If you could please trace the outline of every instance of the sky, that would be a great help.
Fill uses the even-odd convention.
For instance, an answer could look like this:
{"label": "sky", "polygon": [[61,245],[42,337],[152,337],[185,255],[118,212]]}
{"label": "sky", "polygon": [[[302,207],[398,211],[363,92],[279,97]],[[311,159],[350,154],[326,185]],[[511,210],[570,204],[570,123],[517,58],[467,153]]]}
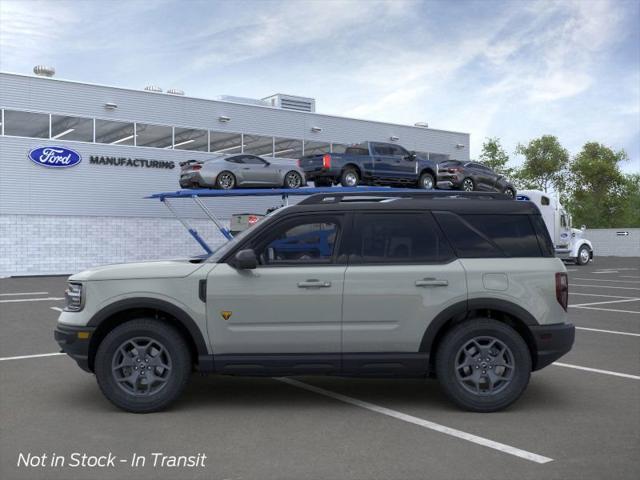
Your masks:
{"label": "sky", "polygon": [[596,141],[628,153],[630,160],[621,166],[625,172],[640,172],[640,0],[484,1],[342,0],[252,1],[104,0],[50,1],[0,0],[0,71],[29,74],[35,64],[54,65],[58,78],[138,89],[150,84],[182,89],[190,96],[209,98],[225,95],[262,98],[277,92],[316,98],[316,110],[321,113],[412,125],[421,120],[433,128],[471,133],[471,157],[478,157],[485,137],[499,137],[516,166],[524,160],[513,153],[517,145],[544,134],[556,135],[573,156],[586,141]]}

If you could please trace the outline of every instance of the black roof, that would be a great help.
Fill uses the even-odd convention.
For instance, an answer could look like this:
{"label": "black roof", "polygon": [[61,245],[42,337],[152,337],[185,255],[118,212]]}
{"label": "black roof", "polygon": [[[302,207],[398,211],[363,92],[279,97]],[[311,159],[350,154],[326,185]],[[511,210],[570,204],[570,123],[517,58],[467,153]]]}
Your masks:
{"label": "black roof", "polygon": [[377,193],[356,195],[352,194],[317,194],[306,198],[298,204],[287,209],[290,212],[349,211],[386,211],[407,210],[448,211],[464,214],[540,214],[537,206],[531,202],[514,200],[502,194],[483,193],[477,192],[470,193],[462,192],[423,192],[417,191],[413,193],[405,193],[395,194]]}

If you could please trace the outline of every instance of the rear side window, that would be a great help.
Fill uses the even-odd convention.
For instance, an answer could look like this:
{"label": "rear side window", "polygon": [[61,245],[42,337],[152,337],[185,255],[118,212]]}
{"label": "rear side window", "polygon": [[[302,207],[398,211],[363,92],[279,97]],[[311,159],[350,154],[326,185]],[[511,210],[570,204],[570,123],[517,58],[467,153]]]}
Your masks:
{"label": "rear side window", "polygon": [[367,148],[361,147],[350,147],[346,148],[345,153],[347,155],[359,155],[368,156],[369,152]]}
{"label": "rear side window", "polygon": [[476,229],[481,232],[490,239],[509,257],[541,257],[541,252],[536,233],[531,223],[528,215],[463,215],[464,219]]}
{"label": "rear side window", "polygon": [[390,213],[362,214],[357,215],[355,219],[354,237],[351,246],[351,263],[378,264],[401,264],[442,263],[454,258],[453,251],[440,231],[437,225],[429,214],[418,212],[414,213]]}
{"label": "rear side window", "polygon": [[486,235],[452,212],[434,212],[435,217],[442,228],[446,236],[460,258],[481,258],[504,257],[505,255]]}
{"label": "rear side window", "polygon": [[543,220],[541,215],[532,215],[529,217],[532,224],[536,232],[538,240],[538,243],[542,252],[542,256],[549,257],[555,257],[555,251],[553,243],[551,239],[547,228]]}

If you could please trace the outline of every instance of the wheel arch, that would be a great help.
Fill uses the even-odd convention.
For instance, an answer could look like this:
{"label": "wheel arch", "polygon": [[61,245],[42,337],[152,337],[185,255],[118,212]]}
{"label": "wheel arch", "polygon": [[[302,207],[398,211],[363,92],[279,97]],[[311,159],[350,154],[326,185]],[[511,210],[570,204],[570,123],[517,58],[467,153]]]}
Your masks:
{"label": "wheel arch", "polygon": [[193,318],[181,308],[167,301],[154,298],[132,298],[118,301],[105,307],[93,316],[87,326],[95,328],[90,340],[88,356],[88,365],[90,370],[94,371],[95,356],[99,345],[106,335],[115,327],[135,318],[150,317],[164,321],[178,329],[187,342],[194,365],[201,363],[203,359],[210,357],[205,339]]}
{"label": "wheel arch", "polygon": [[535,318],[527,311],[521,307],[509,301],[498,299],[486,298],[488,299],[474,299],[457,303],[448,307],[435,317],[426,329],[420,344],[420,352],[428,353],[430,374],[435,372],[435,361],[438,347],[446,334],[456,325],[465,320],[475,318],[489,318],[497,320],[510,326],[519,333],[527,345],[531,356],[533,370],[536,370],[537,358],[537,349],[534,337],[529,327],[539,325]]}
{"label": "wheel arch", "polygon": [[434,179],[434,184],[437,180],[437,176],[436,173],[432,167],[428,166],[424,167],[419,171],[419,177],[423,175],[424,173],[428,173],[432,175]]}
{"label": "wheel arch", "polygon": [[351,168],[355,170],[358,174],[360,179],[364,178],[363,177],[362,171],[360,167],[356,164],[351,162],[346,164],[341,168],[341,175],[346,169]]}

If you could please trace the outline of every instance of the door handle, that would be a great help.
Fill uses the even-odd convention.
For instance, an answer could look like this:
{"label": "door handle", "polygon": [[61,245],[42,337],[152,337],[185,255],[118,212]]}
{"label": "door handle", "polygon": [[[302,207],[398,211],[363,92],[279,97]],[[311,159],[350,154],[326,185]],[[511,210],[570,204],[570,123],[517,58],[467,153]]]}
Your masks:
{"label": "door handle", "polygon": [[300,288],[326,288],[331,287],[331,282],[325,281],[322,282],[318,280],[314,279],[311,279],[306,281],[298,282],[297,285]]}
{"label": "door handle", "polygon": [[423,278],[425,279],[415,281],[415,286],[418,287],[433,287],[448,286],[448,282],[447,280],[443,280],[432,278]]}

